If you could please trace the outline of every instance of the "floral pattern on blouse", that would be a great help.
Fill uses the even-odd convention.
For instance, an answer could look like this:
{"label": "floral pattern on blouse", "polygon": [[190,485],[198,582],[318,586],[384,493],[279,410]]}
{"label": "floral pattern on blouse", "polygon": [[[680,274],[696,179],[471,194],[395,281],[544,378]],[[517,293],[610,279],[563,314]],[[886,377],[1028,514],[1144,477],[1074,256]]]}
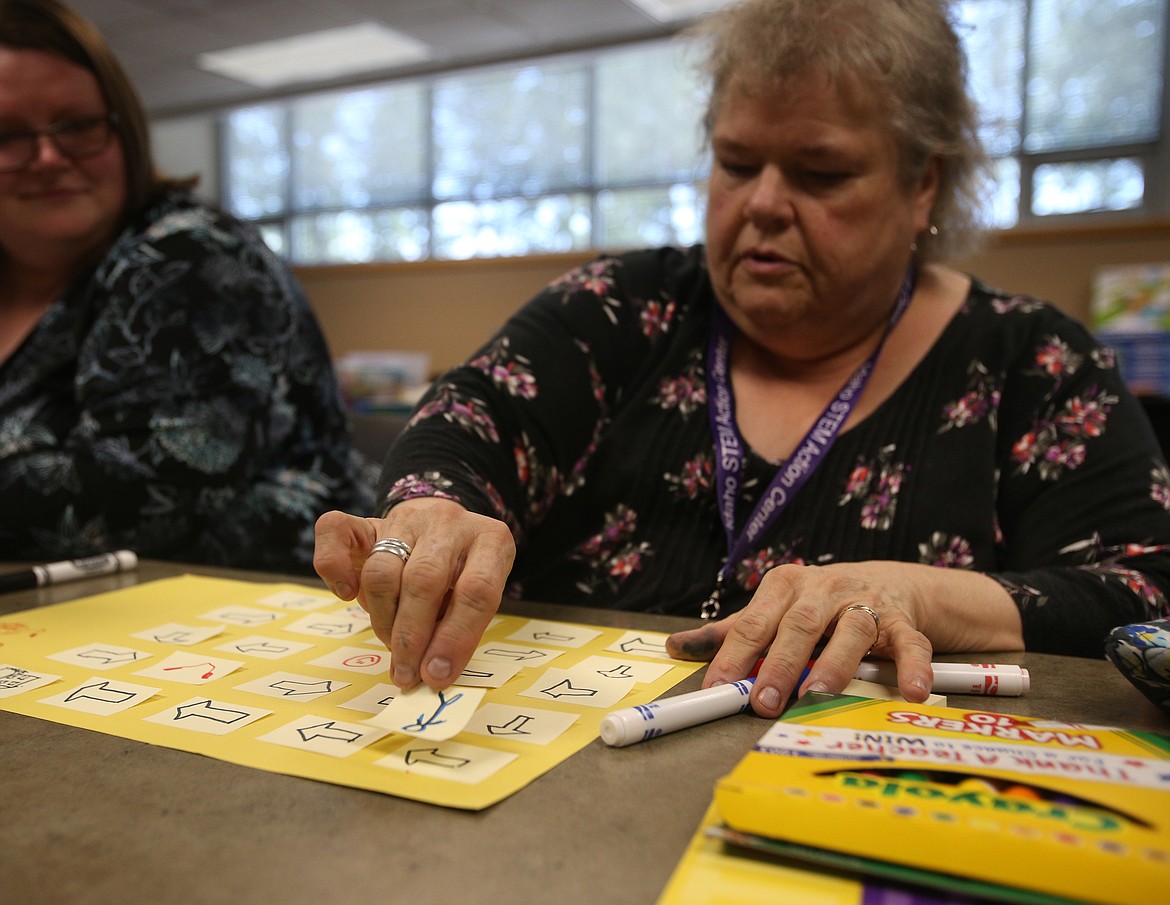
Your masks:
{"label": "floral pattern on blouse", "polygon": [[485,351],[469,362],[468,366],[482,371],[491,377],[492,381],[511,395],[526,399],[534,398],[537,391],[536,381],[531,373],[528,360],[522,356],[512,356],[509,351],[509,341],[507,337],[500,337],[488,347]]}
{"label": "floral pattern on blouse", "polygon": [[872,461],[858,461],[849,478],[838,504],[843,507],[852,502],[860,502],[860,524],[864,529],[886,531],[892,524],[903,479],[909,468],[905,463],[893,461],[895,449],[892,444],[878,451],[877,456]]}
{"label": "floral pattern on blouse", "polygon": [[967,365],[968,381],[963,396],[944,404],[942,423],[938,429],[940,433],[973,425],[986,421],[993,430],[997,425],[997,412],[1001,397],[1001,388],[982,362],[976,360]]}
{"label": "floral pattern on blouse", "polygon": [[676,410],[684,418],[706,406],[707,390],[703,376],[704,368],[700,351],[695,349],[682,374],[663,377],[658,384],[658,392],[651,400],[664,410]]}
{"label": "floral pattern on blouse", "polygon": [[599,532],[588,538],[572,553],[571,557],[587,564],[589,574],[578,582],[579,588],[586,593],[593,594],[600,584],[614,592],[634,573],[642,568],[644,559],[654,553],[648,543],[634,541],[637,530],[637,514],[626,506],[619,506],[612,512],[606,514],[604,527]]}
{"label": "floral pattern on blouse", "polygon": [[681,498],[693,501],[698,500],[708,500],[714,477],[714,455],[703,453],[683,463],[680,473],[674,474],[667,472],[663,476],[670,491]]}
{"label": "floral pattern on blouse", "polygon": [[1170,469],[1163,463],[1157,463],[1150,469],[1150,486],[1149,490],[1150,498],[1170,512]]}
{"label": "floral pattern on blouse", "polygon": [[[982,571],[1000,582],[1020,608],[1028,648],[1098,656],[1111,627],[1170,612],[1170,474],[1139,404],[1123,385],[1113,355],[1076,322],[1043,301],[997,291],[975,279],[965,303],[905,381],[864,420],[842,432],[819,466],[752,550],[732,567],[723,592],[724,613],[745,605],[767,570],[778,565],[884,559]],[[706,393],[707,344],[715,302],[701,248],[648,250],[601,258],[562,276],[515,314],[482,350],[438,381],[391,452],[380,483],[385,504],[425,490],[419,475],[442,475],[434,490],[474,510],[508,520],[519,546],[507,593],[525,598],[697,616],[729,554],[714,477],[715,454]],[[778,468],[748,447],[733,507],[739,531]]]}
{"label": "floral pattern on blouse", "polygon": [[948,535],[941,532],[934,532],[928,540],[919,544],[920,562],[928,565],[952,568],[971,568],[975,561],[970,542],[961,537]]}
{"label": "floral pattern on blouse", "polygon": [[408,423],[408,428],[420,421],[438,415],[447,421],[475,434],[481,439],[495,443],[501,439],[493,418],[482,400],[462,393],[459,387],[453,383],[443,382],[425,404],[417,410]]}
{"label": "floral pattern on blouse", "polygon": [[759,585],[765,573],[771,569],[783,564],[805,564],[804,560],[800,557],[788,545],[780,545],[779,548],[769,546],[739,561],[735,566],[733,577],[741,587],[749,591],[754,591]]}
{"label": "floral pattern on blouse", "polygon": [[[1042,480],[1051,481],[1059,479],[1066,470],[1075,470],[1084,463],[1087,455],[1086,440],[1103,435],[1110,410],[1118,401],[1118,396],[1091,384],[1085,396],[1074,396],[1059,407],[1046,409],[1041,417],[1028,432],[1017,440],[1012,449],[1012,457],[1019,473],[1025,473],[1034,468]],[[1057,382],[1063,378],[1063,372],[1059,369],[1052,375]]]}
{"label": "floral pattern on blouse", "polygon": [[373,507],[374,471],[353,452],[328,349],[308,303],[286,267],[267,249],[255,229],[180,192],[171,192],[127,226],[97,266],[52,305],[18,349],[0,367],[0,557],[33,560],[75,558],[118,548],[134,549],[140,556],[311,574],[314,520],[330,508],[369,514]]}

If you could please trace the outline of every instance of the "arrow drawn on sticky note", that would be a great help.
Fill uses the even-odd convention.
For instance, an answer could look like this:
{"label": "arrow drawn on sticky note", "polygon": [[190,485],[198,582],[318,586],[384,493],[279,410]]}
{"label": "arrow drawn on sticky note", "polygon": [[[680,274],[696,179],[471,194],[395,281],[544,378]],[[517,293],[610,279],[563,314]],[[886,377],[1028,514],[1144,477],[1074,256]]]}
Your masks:
{"label": "arrow drawn on sticky note", "polygon": [[412,749],[405,754],[405,762],[408,767],[417,764],[423,764],[440,767],[456,769],[464,767],[472,762],[469,758],[441,754],[437,747],[425,749]]}

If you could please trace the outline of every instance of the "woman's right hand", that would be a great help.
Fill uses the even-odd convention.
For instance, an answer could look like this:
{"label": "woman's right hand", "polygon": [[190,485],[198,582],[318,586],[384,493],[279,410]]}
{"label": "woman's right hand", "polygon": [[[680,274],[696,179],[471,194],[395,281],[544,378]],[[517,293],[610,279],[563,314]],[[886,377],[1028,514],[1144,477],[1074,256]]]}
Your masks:
{"label": "woman's right hand", "polygon": [[[419,498],[396,504],[384,518],[363,518],[336,511],[327,512],[317,520],[314,568],[335,595],[344,600],[357,599],[370,616],[373,631],[391,652],[391,681],[405,691],[422,682],[435,689],[446,688],[461,674],[500,603],[516,552],[513,536],[502,521],[471,513],[451,499]],[[370,553],[376,541],[396,538],[412,548],[406,562],[391,552]]]}

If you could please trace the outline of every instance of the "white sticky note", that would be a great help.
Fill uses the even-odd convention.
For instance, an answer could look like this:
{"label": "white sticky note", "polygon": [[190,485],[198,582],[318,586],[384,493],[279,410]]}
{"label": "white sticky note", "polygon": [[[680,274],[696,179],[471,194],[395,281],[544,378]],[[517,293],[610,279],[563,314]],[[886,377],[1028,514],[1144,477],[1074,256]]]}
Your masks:
{"label": "white sticky note", "polygon": [[302,642],[296,642],[274,637],[255,635],[251,635],[218,646],[214,649],[227,652],[265,659],[279,659],[312,648],[313,644]]}
{"label": "white sticky note", "polygon": [[120,679],[112,679],[94,676],[81,684],[60,694],[40,700],[42,703],[87,713],[104,716],[115,714],[153,697],[160,689],[126,682]]}
{"label": "white sticky note", "polygon": [[369,614],[358,602],[352,602],[339,610],[331,611],[330,615],[339,617],[352,619],[364,623],[368,626],[371,621]]}
{"label": "white sticky note", "polygon": [[0,664],[0,697],[11,697],[50,684],[61,679],[61,676],[29,670],[10,664]]}
{"label": "white sticky note", "polygon": [[524,667],[519,663],[498,663],[481,660],[471,660],[457,679],[457,685],[490,688],[498,688],[515,676]]}
{"label": "white sticky note", "polygon": [[349,686],[350,683],[334,679],[325,679],[286,672],[275,672],[254,680],[235,686],[236,690],[302,702],[311,701]]}
{"label": "white sticky note", "polygon": [[310,665],[372,675],[388,675],[390,663],[390,654],[384,651],[380,652],[363,648],[342,646],[328,652],[322,656],[309,662]]}
{"label": "white sticky note", "polygon": [[462,731],[486,693],[486,689],[460,686],[453,686],[441,691],[436,691],[424,685],[419,685],[407,692],[400,693],[379,713],[370,718],[367,722],[399,733],[435,741],[442,741],[450,738]]}
{"label": "white sticky note", "polygon": [[322,613],[307,616],[285,627],[286,631],[321,637],[342,639],[351,637],[369,628],[369,622],[346,614],[332,614]]}
{"label": "white sticky note", "polygon": [[216,735],[225,735],[268,715],[272,711],[204,698],[196,697],[148,717],[143,721]]}
{"label": "white sticky note", "polygon": [[175,652],[163,660],[136,672],[135,674],[170,681],[196,685],[202,684],[224,677],[244,665],[243,661],[233,660],[185,652]]}
{"label": "white sticky note", "polygon": [[388,734],[387,730],[364,723],[360,724],[340,721],[321,716],[307,715],[257,738],[262,741],[340,758],[351,755]]}
{"label": "white sticky note", "polygon": [[474,746],[451,741],[439,743],[419,740],[404,746],[387,756],[375,761],[375,765],[414,774],[469,784],[476,784],[484,781],[517,758],[514,753]]}
{"label": "white sticky note", "polygon": [[546,710],[541,708],[487,703],[477,709],[465,728],[466,732],[483,735],[493,738],[539,745],[548,745],[578,721],[577,714]]}
{"label": "white sticky note", "polygon": [[480,645],[473,654],[473,659],[501,663],[511,663],[523,668],[541,667],[563,654],[563,650],[544,648],[533,645],[520,645],[507,642],[485,642]]}
{"label": "white sticky note", "polygon": [[47,655],[47,658],[68,664],[99,670],[106,670],[144,661],[152,657],[150,653],[117,645],[108,645],[101,642],[82,646],[54,654]]}
{"label": "white sticky note", "polygon": [[201,643],[223,632],[224,628],[223,624],[212,626],[189,626],[171,622],[135,633],[133,637],[158,643],[182,646],[188,646]]}
{"label": "white sticky note", "polygon": [[519,694],[527,697],[567,704],[600,708],[609,708],[621,700],[633,689],[636,681],[632,678],[602,680],[596,673],[577,669],[563,670],[550,668],[543,673],[534,684]]}
{"label": "white sticky note", "polygon": [[197,617],[212,622],[217,622],[246,627],[269,624],[284,618],[281,614],[246,606],[228,606],[203,614]]}
{"label": "white sticky note", "polygon": [[590,656],[580,661],[574,668],[588,672],[593,672],[603,678],[611,678],[615,679],[632,678],[638,683],[650,683],[656,681],[673,668],[669,663],[654,663],[633,659]]}
{"label": "white sticky note", "polygon": [[353,698],[337,705],[340,707],[372,714],[380,713],[401,691],[397,686],[389,683],[378,683]]}
{"label": "white sticky note", "polygon": [[278,609],[307,612],[322,608],[335,603],[337,598],[331,595],[325,595],[289,590],[283,590],[255,600],[260,604]]}
{"label": "white sticky note", "polygon": [[528,620],[522,627],[508,636],[509,640],[524,644],[550,644],[563,647],[576,648],[583,646],[602,634],[599,630],[590,629],[584,626],[541,620]]}
{"label": "white sticky note", "polygon": [[653,632],[630,631],[626,633],[605,650],[628,655],[665,659],[672,659],[667,652],[665,644],[667,635]]}

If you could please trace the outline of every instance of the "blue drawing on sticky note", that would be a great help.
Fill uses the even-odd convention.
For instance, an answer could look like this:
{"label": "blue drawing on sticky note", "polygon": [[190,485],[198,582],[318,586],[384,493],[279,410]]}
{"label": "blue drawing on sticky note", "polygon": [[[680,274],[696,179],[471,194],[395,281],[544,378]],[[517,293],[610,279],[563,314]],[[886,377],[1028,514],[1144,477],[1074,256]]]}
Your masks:
{"label": "blue drawing on sticky note", "polygon": [[447,720],[439,718],[445,709],[459,701],[463,696],[462,692],[456,694],[448,700],[443,691],[438,691],[439,705],[429,717],[426,713],[420,714],[416,722],[402,727],[402,731],[407,732],[421,733],[432,727],[443,724]]}

